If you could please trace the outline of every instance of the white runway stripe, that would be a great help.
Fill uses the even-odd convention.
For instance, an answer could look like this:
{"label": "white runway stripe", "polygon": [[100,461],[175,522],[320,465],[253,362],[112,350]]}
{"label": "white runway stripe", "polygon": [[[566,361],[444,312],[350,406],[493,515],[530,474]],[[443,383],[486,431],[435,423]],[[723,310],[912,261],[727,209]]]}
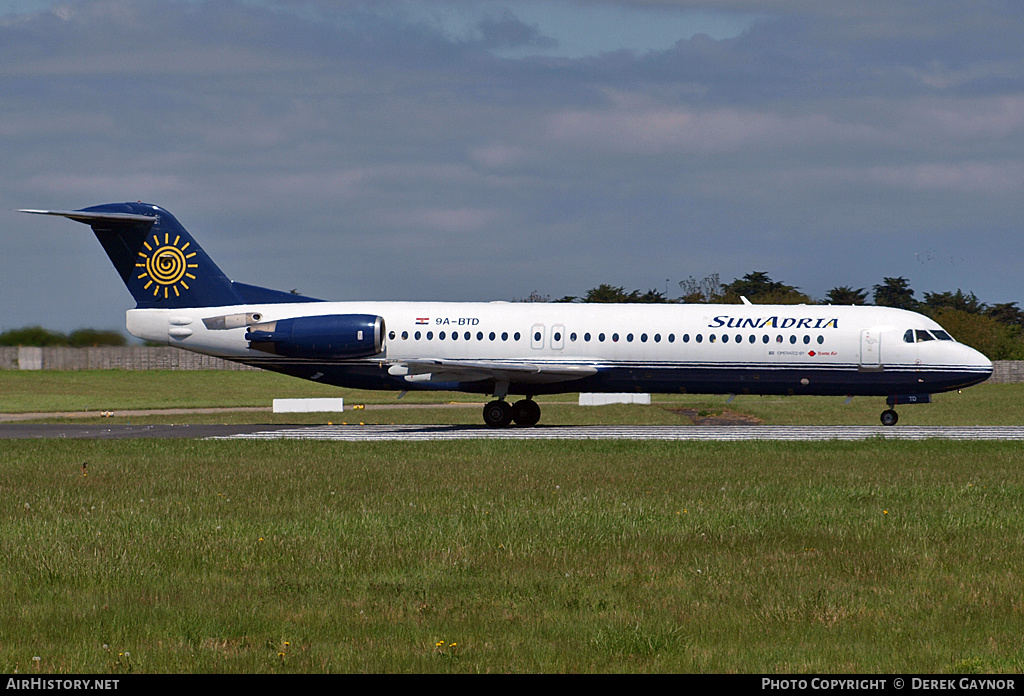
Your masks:
{"label": "white runway stripe", "polygon": [[209,439],[290,439],[356,441],[410,441],[491,439],[496,440],[598,440],[613,439],[739,441],[748,440],[791,441],[864,440],[874,438],[897,440],[945,439],[958,440],[1024,440],[1024,426],[978,426],[956,427],[930,426],[730,426],[564,426],[494,429],[485,426],[403,425],[320,425],[224,436]]}

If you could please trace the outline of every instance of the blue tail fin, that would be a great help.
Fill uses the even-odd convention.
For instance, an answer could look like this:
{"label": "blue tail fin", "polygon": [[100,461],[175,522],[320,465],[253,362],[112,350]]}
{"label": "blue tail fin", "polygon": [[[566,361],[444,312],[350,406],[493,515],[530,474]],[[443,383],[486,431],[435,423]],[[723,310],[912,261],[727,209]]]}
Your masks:
{"label": "blue tail fin", "polygon": [[221,306],[254,303],[275,303],[313,300],[283,292],[231,282],[173,216],[158,206],[140,203],[102,205],[75,211],[26,210],[22,212],[62,216],[90,225],[136,302],[138,308],[176,308]]}

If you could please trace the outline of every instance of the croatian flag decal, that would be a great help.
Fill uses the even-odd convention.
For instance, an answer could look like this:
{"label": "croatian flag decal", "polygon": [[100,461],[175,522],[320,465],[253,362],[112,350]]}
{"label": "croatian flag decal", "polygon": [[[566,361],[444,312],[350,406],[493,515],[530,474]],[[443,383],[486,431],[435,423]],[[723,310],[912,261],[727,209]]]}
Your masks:
{"label": "croatian flag decal", "polygon": [[419,325],[423,325],[428,324],[429,320],[428,318],[417,318],[416,320],[416,324]]}

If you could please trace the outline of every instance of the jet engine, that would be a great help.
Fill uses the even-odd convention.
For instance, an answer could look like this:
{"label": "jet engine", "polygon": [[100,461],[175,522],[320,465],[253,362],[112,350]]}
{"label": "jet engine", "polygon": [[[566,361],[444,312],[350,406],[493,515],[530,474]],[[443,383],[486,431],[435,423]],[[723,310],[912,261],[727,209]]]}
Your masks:
{"label": "jet engine", "polygon": [[378,354],[383,350],[385,327],[383,317],[361,314],[341,314],[289,318],[250,325],[245,337],[252,349],[283,356],[301,358],[360,358]]}

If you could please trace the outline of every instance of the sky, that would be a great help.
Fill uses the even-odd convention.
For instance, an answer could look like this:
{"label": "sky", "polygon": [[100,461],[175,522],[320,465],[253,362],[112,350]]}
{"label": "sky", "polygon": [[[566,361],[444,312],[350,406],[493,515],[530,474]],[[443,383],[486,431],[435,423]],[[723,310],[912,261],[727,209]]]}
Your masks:
{"label": "sky", "polygon": [[725,282],[759,270],[820,300],[835,285],[870,289],[887,277],[907,277],[916,294],[961,289],[988,303],[1024,302],[1024,41],[1024,2],[1007,1],[819,0],[481,0],[330,0],[7,0],[0,4],[0,331],[34,324],[65,332],[82,327],[121,329],[133,301],[86,225],[16,213],[19,208],[71,209],[136,199],[168,208],[232,279],[327,299],[485,301],[582,294],[602,283],[681,296],[680,281],[716,274]]}

